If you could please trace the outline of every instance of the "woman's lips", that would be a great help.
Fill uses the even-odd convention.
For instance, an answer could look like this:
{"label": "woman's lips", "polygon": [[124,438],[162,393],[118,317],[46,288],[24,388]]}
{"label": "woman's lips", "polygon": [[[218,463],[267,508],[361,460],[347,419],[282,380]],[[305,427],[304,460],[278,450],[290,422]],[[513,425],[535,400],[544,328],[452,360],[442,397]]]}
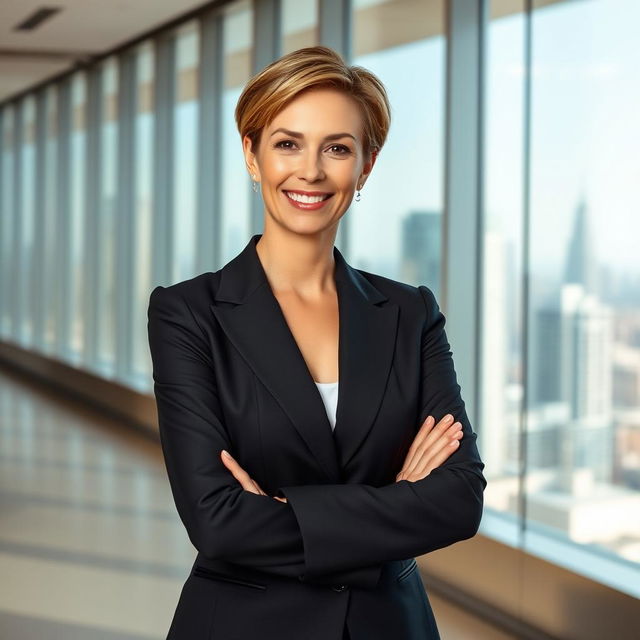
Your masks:
{"label": "woman's lips", "polygon": [[284,194],[288,202],[293,206],[299,209],[304,210],[316,210],[321,208],[329,201],[333,194],[318,202],[314,202],[310,203],[297,201],[290,197],[289,196],[287,191],[283,191]]}

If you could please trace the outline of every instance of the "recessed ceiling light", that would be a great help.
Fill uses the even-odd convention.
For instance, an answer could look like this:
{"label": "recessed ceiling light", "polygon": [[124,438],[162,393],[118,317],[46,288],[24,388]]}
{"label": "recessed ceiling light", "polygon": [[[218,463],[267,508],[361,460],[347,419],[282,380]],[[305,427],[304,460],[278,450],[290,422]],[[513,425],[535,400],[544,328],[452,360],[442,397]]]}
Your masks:
{"label": "recessed ceiling light", "polygon": [[31,14],[21,23],[14,27],[14,30],[21,30],[30,31],[34,30],[40,26],[47,20],[57,13],[61,11],[61,7],[44,6],[38,9]]}

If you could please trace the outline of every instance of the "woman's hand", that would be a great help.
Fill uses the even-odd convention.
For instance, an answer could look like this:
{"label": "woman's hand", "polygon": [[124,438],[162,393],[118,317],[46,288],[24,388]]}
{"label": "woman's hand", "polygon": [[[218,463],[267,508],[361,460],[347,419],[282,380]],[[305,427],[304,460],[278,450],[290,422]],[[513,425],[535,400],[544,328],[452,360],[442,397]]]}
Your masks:
{"label": "woman's hand", "polygon": [[461,422],[453,422],[452,414],[447,414],[434,428],[435,420],[432,416],[428,416],[415,437],[406,457],[402,470],[396,475],[396,482],[401,480],[416,481],[428,476],[431,471],[442,464],[458,447],[459,441],[463,436]]}
{"label": "woman's hand", "polygon": [[[228,452],[224,450],[221,453],[221,458],[226,467],[230,470],[233,475],[240,483],[244,490],[261,495],[267,495],[259,486]],[[274,499],[287,503],[287,499],[274,496]]]}

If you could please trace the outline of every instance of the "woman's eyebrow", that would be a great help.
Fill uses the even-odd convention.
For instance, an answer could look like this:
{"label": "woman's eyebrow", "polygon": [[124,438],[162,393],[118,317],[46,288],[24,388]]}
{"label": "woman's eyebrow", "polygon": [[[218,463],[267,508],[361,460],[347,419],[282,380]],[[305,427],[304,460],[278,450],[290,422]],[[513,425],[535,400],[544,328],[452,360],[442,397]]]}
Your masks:
{"label": "woman's eyebrow", "polygon": [[[303,138],[304,134],[281,127],[272,132],[270,136],[271,137],[277,133],[282,132],[292,137],[297,138]],[[339,132],[341,133],[336,133],[325,136],[324,140],[332,140],[341,138],[346,137],[350,137],[356,140],[355,136],[347,132]]]}

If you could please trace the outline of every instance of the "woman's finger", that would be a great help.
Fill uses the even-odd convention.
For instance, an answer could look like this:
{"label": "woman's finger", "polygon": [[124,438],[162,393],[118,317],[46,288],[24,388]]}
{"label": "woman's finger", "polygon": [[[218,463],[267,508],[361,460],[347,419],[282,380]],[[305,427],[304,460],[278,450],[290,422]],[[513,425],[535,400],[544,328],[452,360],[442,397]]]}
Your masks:
{"label": "woman's finger", "polygon": [[411,481],[419,480],[429,475],[430,472],[444,463],[449,456],[458,449],[460,442],[464,435],[462,430],[458,429],[454,436],[447,435],[446,440],[444,437],[425,453],[422,460],[411,470],[403,469],[397,476],[397,481],[405,479]]}
{"label": "woman's finger", "polygon": [[416,437],[412,445],[413,451],[410,459],[405,461],[402,471],[413,472],[417,465],[421,463],[426,451],[429,451],[441,438],[445,438],[447,430],[452,426],[453,418],[452,414],[446,414],[433,428],[421,430]]}
{"label": "woman's finger", "polygon": [[[462,437],[461,425],[458,421],[450,425],[450,420],[446,420],[446,415],[418,446],[411,461],[405,464],[397,476],[397,480],[416,479],[423,478],[450,456],[458,445],[450,449],[448,448],[451,443]],[[444,452],[444,456],[437,457],[438,462],[434,464],[434,459],[440,452]]]}
{"label": "woman's finger", "polygon": [[[221,458],[226,467],[231,471],[233,475],[240,483],[243,488],[244,489],[253,493],[266,496],[266,494],[255,480],[250,477],[250,476],[226,450],[221,451]],[[277,499],[287,504],[287,498],[274,497]]]}
{"label": "woman's finger", "polygon": [[411,465],[418,448],[431,430],[435,423],[433,416],[428,416],[423,423],[413,441],[405,458],[403,469]]}
{"label": "woman's finger", "polygon": [[249,475],[225,449],[221,453],[221,458],[226,467],[228,468],[236,479],[241,484],[242,488],[253,493],[259,493],[254,482]]}
{"label": "woman's finger", "polygon": [[251,480],[258,494],[263,495],[267,495],[260,487],[256,481],[252,479]]}
{"label": "woman's finger", "polygon": [[460,437],[449,442],[437,452],[438,453],[429,460],[428,464],[423,467],[420,467],[414,472],[418,478],[426,477],[432,471],[444,463],[455,450],[459,447],[460,441]]}
{"label": "woman's finger", "polygon": [[418,475],[430,464],[432,459],[444,449],[453,441],[460,437],[461,432],[461,423],[455,422],[436,440],[423,450],[421,455],[416,461],[410,472]]}

